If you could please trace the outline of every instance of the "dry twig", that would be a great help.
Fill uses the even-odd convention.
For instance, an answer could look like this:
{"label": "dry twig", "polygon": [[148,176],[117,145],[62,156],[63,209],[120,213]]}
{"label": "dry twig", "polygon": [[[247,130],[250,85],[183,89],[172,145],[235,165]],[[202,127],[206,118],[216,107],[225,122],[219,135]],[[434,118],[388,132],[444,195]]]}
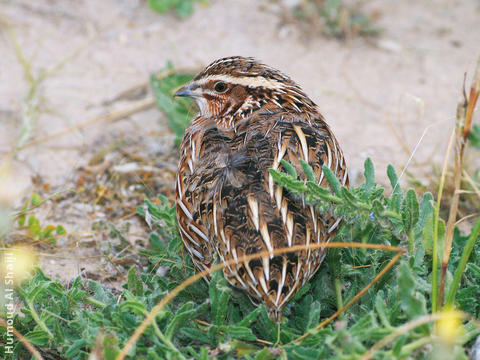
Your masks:
{"label": "dry twig", "polygon": [[458,212],[459,199],[465,147],[471,128],[473,115],[477,100],[480,94],[480,57],[479,57],[468,97],[464,90],[463,94],[464,100],[457,105],[457,122],[455,130],[456,139],[455,150],[454,190],[454,193],[450,208],[446,229],[446,234],[442,262],[442,267],[438,299],[438,304],[442,306],[445,284],[446,273],[452,248],[453,236],[454,228]]}

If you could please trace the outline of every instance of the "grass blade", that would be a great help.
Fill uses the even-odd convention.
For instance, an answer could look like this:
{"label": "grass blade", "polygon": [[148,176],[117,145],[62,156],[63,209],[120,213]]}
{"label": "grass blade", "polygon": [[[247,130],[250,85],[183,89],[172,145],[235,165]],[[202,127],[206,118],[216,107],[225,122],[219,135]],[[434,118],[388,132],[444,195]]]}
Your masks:
{"label": "grass blade", "polygon": [[461,279],[466,267],[468,260],[476,242],[480,235],[480,217],[476,223],[470,235],[466,245],[462,253],[462,255],[454,275],[454,278],[449,290],[449,292],[446,300],[445,307],[448,308],[452,306],[457,292],[460,284]]}

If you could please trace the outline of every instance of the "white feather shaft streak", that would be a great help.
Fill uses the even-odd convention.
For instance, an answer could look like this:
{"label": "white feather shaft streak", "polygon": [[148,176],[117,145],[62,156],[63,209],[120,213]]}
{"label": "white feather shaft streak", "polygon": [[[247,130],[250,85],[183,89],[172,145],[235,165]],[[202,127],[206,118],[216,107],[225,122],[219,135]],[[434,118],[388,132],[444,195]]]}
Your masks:
{"label": "white feather shaft streak", "polygon": [[177,183],[177,196],[178,196],[181,201],[183,197],[183,190],[181,184],[180,176],[177,175],[176,179]]}
{"label": "white feather shaft streak", "polygon": [[252,215],[251,217],[257,231],[259,230],[259,214],[258,203],[256,199],[251,196],[250,195],[247,199]]}
{"label": "white feather shaft streak", "polygon": [[270,280],[270,276],[269,261],[268,257],[262,257],[262,262],[265,279],[268,281]]}
{"label": "white feather shaft streak", "polygon": [[310,211],[312,219],[312,220],[314,227],[314,233],[318,232],[317,231],[317,221],[318,221],[316,217],[315,211],[313,206],[310,206]]}
{"label": "white feather shaft streak", "polygon": [[331,166],[332,160],[332,156],[330,147],[327,141],[325,144],[327,148],[327,167],[332,170]]}
{"label": "white feather shaft streak", "polygon": [[218,235],[217,217],[216,210],[216,199],[214,199],[213,204],[213,217],[214,227],[215,235]]}
{"label": "white feather shaft streak", "polygon": [[345,186],[348,174],[348,172],[345,168],[344,173],[344,175],[342,181],[342,185]]}
{"label": "white feather shaft streak", "polygon": [[293,220],[293,216],[290,212],[289,214],[288,212],[286,221],[287,229],[287,236],[288,246],[290,247],[292,246],[293,232],[293,225],[294,227]]}
{"label": "white feather shaft streak", "polygon": [[193,216],[192,215],[185,205],[181,199],[180,198],[177,202],[181,209],[188,218],[188,219],[193,220]]}
{"label": "white feather shaft streak", "polygon": [[281,280],[278,286],[277,291],[277,297],[275,303],[278,307],[278,303],[283,289],[286,277],[286,272],[287,262],[286,258],[283,258],[282,271]]}
{"label": "white feather shaft streak", "polygon": [[296,125],[293,125],[293,127],[300,141],[303,155],[305,161],[308,163],[308,149],[306,141],[305,135],[300,127]]}
{"label": "white feather shaft streak", "polygon": [[191,237],[188,232],[184,230],[182,226],[179,226],[179,230],[182,236],[185,236],[189,241],[195,245],[195,246],[200,247],[200,244]]}
{"label": "white feather shaft streak", "polygon": [[[273,162],[272,167],[275,170],[277,170],[280,163],[286,152],[287,148],[287,143],[285,142],[286,143],[282,143],[282,145],[278,144],[279,151],[276,157]],[[271,197],[275,196],[274,195],[274,183],[271,174],[269,174],[269,180],[268,178],[269,186],[269,192]]]}
{"label": "white feather shaft streak", "polygon": [[278,209],[282,208],[281,207],[282,199],[283,187],[279,186],[277,186],[275,193],[276,204]]}
{"label": "white feather shaft streak", "polygon": [[270,254],[270,258],[273,258],[273,247],[271,243],[270,234],[269,236],[268,228],[266,223],[262,223],[261,227],[260,228],[260,232],[264,241],[265,244]]}
{"label": "white feather shaft streak", "polygon": [[187,225],[204,240],[207,242],[209,242],[209,240],[207,236],[198,228],[194,225],[190,223],[190,224]]}
{"label": "white feather shaft streak", "polygon": [[264,277],[260,276],[259,279],[261,286],[265,294],[268,294],[268,290],[266,285],[266,281],[265,281]]}
{"label": "white feather shaft streak", "polygon": [[248,262],[244,262],[245,270],[246,268],[247,273],[252,281],[252,282],[255,286],[257,284],[257,280],[254,275],[250,267]]}

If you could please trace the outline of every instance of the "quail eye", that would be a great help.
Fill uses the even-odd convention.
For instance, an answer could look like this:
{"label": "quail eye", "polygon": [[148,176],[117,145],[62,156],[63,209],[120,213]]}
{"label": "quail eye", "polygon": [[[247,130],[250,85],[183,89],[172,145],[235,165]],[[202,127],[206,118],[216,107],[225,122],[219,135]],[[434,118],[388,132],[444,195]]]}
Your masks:
{"label": "quail eye", "polygon": [[216,83],[215,82],[214,89],[217,93],[223,93],[227,91],[228,87],[228,86],[225,82],[221,81],[220,81]]}

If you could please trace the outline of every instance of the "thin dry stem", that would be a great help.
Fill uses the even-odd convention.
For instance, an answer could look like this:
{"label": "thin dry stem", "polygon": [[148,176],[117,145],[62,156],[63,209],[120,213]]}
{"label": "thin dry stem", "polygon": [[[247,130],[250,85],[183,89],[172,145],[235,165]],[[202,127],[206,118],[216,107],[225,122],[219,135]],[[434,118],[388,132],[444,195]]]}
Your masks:
{"label": "thin dry stem", "polygon": [[[404,324],[399,327],[392,333],[383,338],[376,343],[362,356],[361,360],[367,360],[371,358],[374,354],[377,351],[400,336],[422,325],[432,322],[451,316],[443,311],[442,313],[430,314],[424,315],[411,321]],[[456,310],[459,317],[464,320],[470,320],[475,327],[480,330],[480,322],[479,322],[469,314]]]}
{"label": "thin dry stem", "polygon": [[464,170],[463,173],[463,175],[465,179],[472,187],[474,191],[473,193],[475,193],[479,198],[480,200],[480,190],[476,183],[470,176],[467,171]]}
{"label": "thin dry stem", "polygon": [[474,77],[472,83],[468,100],[468,104],[466,110],[464,130],[464,139],[467,139],[471,128],[471,124],[473,119],[473,115],[475,108],[476,103],[480,94],[480,56],[477,60],[477,62]]}
{"label": "thin dry stem", "polygon": [[428,131],[432,126],[433,125],[428,125],[424,130],[422,134],[409,155],[409,156],[398,178],[397,182],[398,183],[394,185],[397,186],[406,171],[406,170],[412,161],[415,162],[414,157],[415,154],[422,142]]}
{"label": "thin dry stem", "polygon": [[442,305],[445,285],[445,278],[452,247],[454,227],[455,226],[458,210],[462,172],[465,147],[471,128],[473,115],[477,100],[480,94],[480,57],[478,58],[477,65],[468,98],[464,97],[463,101],[458,104],[457,113],[456,137],[454,183],[454,192],[450,208],[446,229],[446,234],[442,262],[442,270],[440,283],[438,304]]}
{"label": "thin dry stem", "polygon": [[446,272],[452,247],[454,226],[457,217],[459,200],[459,191],[461,183],[461,173],[463,165],[463,151],[464,147],[461,144],[463,137],[460,137],[460,129],[456,128],[456,136],[454,182],[454,192],[450,208],[446,229],[446,233],[442,261],[442,266],[438,299],[438,304],[442,307],[444,293]]}
{"label": "thin dry stem", "polygon": [[6,329],[11,328],[13,333],[32,355],[35,359],[39,360],[43,360],[43,358],[36,348],[21,334],[14,328],[9,326],[5,320],[0,318],[0,326],[4,327]]}
{"label": "thin dry stem", "polygon": [[[188,278],[170,292],[156,305],[153,308],[148,315],[128,340],[115,359],[120,360],[124,359],[131,350],[140,337],[149,325],[153,322],[155,318],[166,305],[169,302],[173,299],[184,289],[198,280],[213,272],[234,264],[237,262],[233,259],[223,263],[217,264],[208,269],[198,273]],[[402,254],[406,251],[402,248],[378,244],[351,243],[333,242],[332,243],[320,244],[298,245],[290,247],[277,249],[273,250],[273,255],[277,255],[289,252],[301,251],[307,249],[330,248],[360,248],[382,250],[395,252]],[[269,254],[268,250],[258,253],[238,258],[238,262],[246,262]]]}
{"label": "thin dry stem", "polygon": [[456,226],[464,221],[473,217],[475,217],[479,215],[479,213],[474,213],[463,217],[456,221],[455,226]]}
{"label": "thin dry stem", "polygon": [[448,167],[448,161],[450,154],[455,134],[455,131],[452,131],[448,144],[444,160],[440,181],[437,195],[437,199],[434,217],[434,227],[432,263],[432,313],[437,311],[438,290],[437,285],[437,280],[438,276],[437,272],[438,260],[438,234],[439,214],[441,201],[445,180],[446,175]]}
{"label": "thin dry stem", "polygon": [[[344,311],[350,306],[354,303],[370,289],[377,281],[381,279],[386,272],[398,261],[403,254],[402,252],[398,252],[388,263],[375,277],[369,284],[358,293],[346,304],[331,316],[323,321],[318,325],[316,326],[314,330],[318,330],[322,328],[340,315]],[[310,332],[307,332],[290,343],[294,343],[304,339],[310,336]]]}
{"label": "thin dry stem", "polygon": [[374,353],[398,337],[422,325],[435,321],[439,320],[445,315],[441,313],[437,313],[435,314],[429,314],[425,315],[407,323],[403,324],[402,326],[398,327],[396,331],[385,337],[376,343],[363,355],[362,360],[367,360],[371,358]]}

